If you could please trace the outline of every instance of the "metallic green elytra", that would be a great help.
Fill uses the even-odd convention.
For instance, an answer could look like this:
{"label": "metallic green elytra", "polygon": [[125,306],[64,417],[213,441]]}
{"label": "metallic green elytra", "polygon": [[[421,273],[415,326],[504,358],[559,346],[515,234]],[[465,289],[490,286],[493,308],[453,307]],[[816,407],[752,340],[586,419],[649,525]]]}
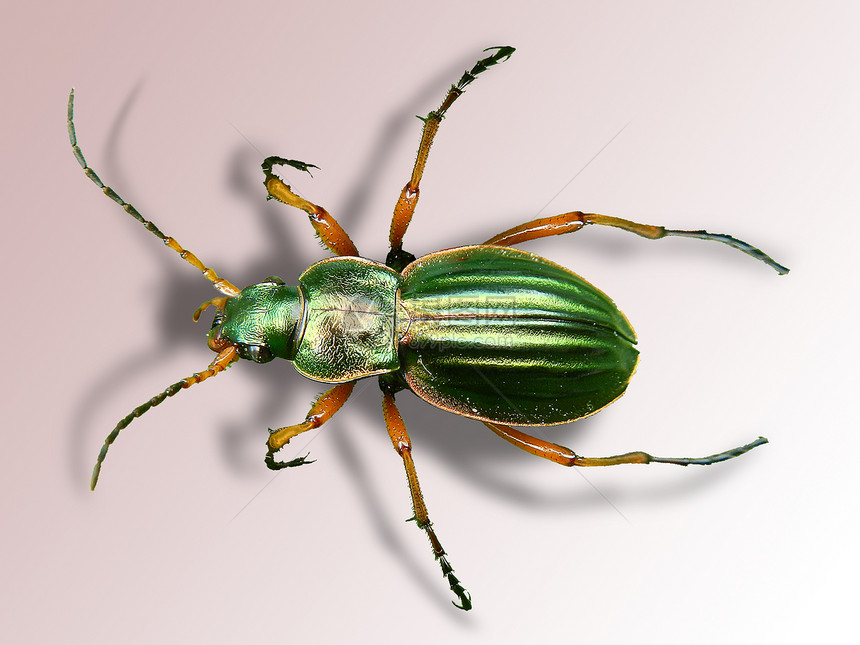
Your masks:
{"label": "metallic green elytra", "polygon": [[627,320],[606,295],[574,273],[541,257],[516,249],[485,246],[469,246],[436,253],[417,259],[402,272],[401,303],[407,323],[398,339],[401,357],[400,373],[412,391],[431,404],[467,417],[516,425],[553,425],[585,417],[622,395],[637,364],[636,335]]}
{"label": "metallic green elytra", "polygon": [[345,404],[358,380],[376,376],[382,395],[382,412],[392,445],[404,463],[416,525],[427,534],[435,557],[460,609],[471,609],[471,596],[459,581],[432,526],[412,458],[412,443],[394,400],[397,393],[408,389],[437,408],[482,421],[491,431],[520,449],[567,467],[659,463],[707,465],[730,459],[768,441],[762,437],[740,447],[701,458],[665,458],[638,451],[609,457],[583,458],[568,448],[527,434],[514,426],[550,426],[590,415],[622,396],[637,365],[636,336],[628,321],[608,296],[571,271],[541,257],[510,247],[533,239],[575,232],[588,225],[611,226],[651,240],[674,236],[719,242],[742,252],[784,274],[789,271],[756,247],[730,236],[699,230],[677,230],[576,210],[530,221],[509,229],[480,244],[444,250],[418,258],[403,249],[403,239],[418,202],[420,184],[432,144],[445,113],[479,74],[511,57],[514,47],[493,47],[447,93],[440,107],[424,117],[418,153],[411,175],[395,205],[389,233],[389,251],[384,264],[363,258],[345,231],[325,209],[299,196],[273,172],[278,165],[306,172],[317,166],[300,161],[270,156],[261,163],[268,197],[306,212],[320,240],[337,256],[315,263],[301,275],[295,287],[274,276],[240,290],[162,232],[106,185],[88,165],[77,142],[73,111],[74,91],[69,96],[67,123],[73,154],[90,181],[202,274],[222,295],[201,305],[194,314],[195,321],[209,305],[217,308],[207,343],[217,355],[208,368],[173,384],[123,417],[105,440],[92,473],[91,488],[95,488],[106,454],[122,429],[167,398],[222,371],[242,358],[261,364],[278,358],[289,360],[304,377],[334,385],[317,399],[302,422],[269,431],[265,464],[275,470],[311,463],[304,456],[280,463],[273,458],[293,437],[323,425]]}

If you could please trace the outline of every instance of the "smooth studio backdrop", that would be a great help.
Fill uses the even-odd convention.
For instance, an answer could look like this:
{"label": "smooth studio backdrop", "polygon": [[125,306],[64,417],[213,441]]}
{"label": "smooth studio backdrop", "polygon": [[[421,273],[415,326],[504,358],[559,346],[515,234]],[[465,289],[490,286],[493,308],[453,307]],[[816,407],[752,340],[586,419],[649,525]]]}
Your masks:
{"label": "smooth studio backdrop", "polygon": [[[11,643],[618,643],[837,642],[852,618],[857,563],[857,315],[860,194],[860,13],[851,2],[447,2],[418,3],[178,2],[8,5],[0,28],[2,237],[3,467],[0,471],[0,641]],[[759,246],[792,269],[786,277],[722,245],[679,239],[650,241],[608,228],[525,244],[525,248],[573,269],[613,297],[639,333],[642,360],[626,396],[596,417],[540,433],[589,457],[640,449],[665,456],[701,456],[767,436],[772,443],[730,463],[704,468],[633,466],[575,472],[515,450],[477,423],[433,409],[407,393],[398,396],[432,519],[475,606],[468,615],[454,609],[424,536],[414,527],[403,469],[383,427],[378,386],[369,379],[331,424],[290,443],[287,459],[309,451],[316,464],[274,475],[263,464],[266,428],[298,422],[323,387],[303,379],[287,364],[245,364],[173,398],[133,423],[112,447],[95,494],[88,491],[89,473],[102,442],[117,420],[169,384],[205,367],[213,356],[203,342],[212,312],[195,326],[190,314],[215,293],[208,283],[92,186],[69,150],[65,120],[67,92],[76,87],[79,140],[93,168],[130,203],[231,281],[243,287],[276,273],[292,284],[306,267],[324,256],[303,213],[266,201],[258,164],[272,153],[318,165],[314,175],[284,173],[288,184],[338,217],[365,256],[384,259],[391,209],[411,169],[424,116],[487,46],[517,46],[513,58],[482,75],[448,113],[433,148],[406,248],[417,254],[481,240],[533,217],[580,209],[676,228],[730,233]]]}

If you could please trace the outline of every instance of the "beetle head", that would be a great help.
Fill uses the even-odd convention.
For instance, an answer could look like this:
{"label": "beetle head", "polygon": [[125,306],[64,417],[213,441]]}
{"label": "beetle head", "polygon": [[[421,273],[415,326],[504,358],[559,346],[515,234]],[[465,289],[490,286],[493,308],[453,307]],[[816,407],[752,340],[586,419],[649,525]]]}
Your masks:
{"label": "beetle head", "polygon": [[218,298],[204,303],[195,313],[195,321],[201,312],[210,305],[217,306],[217,311],[208,335],[208,346],[217,353],[229,346],[235,346],[240,357],[259,363],[269,362],[277,357],[293,360],[295,354],[296,330],[302,317],[303,301],[298,288],[286,286],[281,279],[273,276],[260,283],[245,288],[237,296],[230,298]]}

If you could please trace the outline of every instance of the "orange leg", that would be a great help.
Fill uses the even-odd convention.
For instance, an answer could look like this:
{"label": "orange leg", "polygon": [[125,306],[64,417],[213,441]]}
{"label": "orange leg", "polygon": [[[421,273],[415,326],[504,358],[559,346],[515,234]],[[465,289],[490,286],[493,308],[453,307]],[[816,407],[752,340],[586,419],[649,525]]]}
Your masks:
{"label": "orange leg", "polygon": [[352,392],[355,382],[353,381],[337,385],[320,396],[313,404],[304,422],[295,425],[282,427],[276,430],[269,430],[268,451],[265,460],[266,465],[273,470],[302,465],[306,463],[313,463],[306,460],[307,455],[288,462],[274,462],[274,454],[290,441],[294,436],[321,426],[331,418],[344,404]]}
{"label": "orange leg", "polygon": [[460,604],[454,603],[458,607],[464,610],[471,610],[471,597],[455,575],[453,567],[449,563],[444,549],[432,528],[428,512],[424,502],[411,453],[412,449],[411,441],[390,389],[383,389],[383,400],[382,404],[384,417],[389,434],[395,449],[402,458],[405,468],[412,500],[414,514],[413,518],[418,526],[425,531],[430,541],[435,558],[439,561],[443,574],[447,579],[450,587],[459,600]]}
{"label": "orange leg", "polygon": [[402,251],[402,241],[413,215],[419,196],[419,186],[434,137],[447,110],[475,78],[490,67],[506,60],[512,55],[515,49],[511,47],[493,47],[484,51],[496,50],[492,55],[477,62],[470,71],[465,72],[457,84],[451,87],[442,104],[436,111],[431,111],[425,119],[420,143],[412,175],[402,191],[395,208],[390,230],[390,250],[386,264],[400,271],[415,257]]}
{"label": "orange leg", "polygon": [[701,458],[661,458],[639,451],[609,457],[595,458],[581,457],[568,448],[540,439],[509,426],[490,422],[483,423],[499,436],[522,450],[565,466],[589,467],[594,466],[608,466],[628,464],[669,463],[685,466],[690,465],[708,465],[730,459],[746,453],[756,447],[767,443],[767,438],[761,437],[746,445],[713,455]]}
{"label": "orange leg", "polygon": [[273,156],[265,159],[262,164],[264,175],[264,184],[271,198],[305,211],[308,215],[311,223],[322,242],[335,254],[341,256],[358,256],[358,251],[346,232],[330,214],[323,208],[304,199],[293,192],[290,187],[272,172],[273,165],[288,165],[297,169],[309,172],[308,168],[317,167],[303,162]]}
{"label": "orange leg", "polygon": [[99,478],[101,467],[111,444],[116,440],[120,431],[127,427],[134,419],[139,417],[153,407],[157,406],[167,398],[173,396],[183,389],[186,389],[211,377],[218,374],[239,359],[238,352],[235,346],[231,345],[222,349],[206,370],[195,374],[169,386],[163,391],[135,409],[119,422],[105,440],[98,457],[91,476],[91,490],[94,490]]}
{"label": "orange leg", "polygon": [[688,237],[721,242],[741,251],[766,264],[782,275],[788,273],[789,269],[779,264],[760,250],[747,243],[725,234],[713,234],[703,230],[689,231],[667,229],[661,226],[645,225],[623,219],[598,214],[575,211],[550,217],[540,218],[509,229],[486,241],[485,245],[512,246],[530,240],[573,232],[589,224],[593,224],[616,227],[649,239],[658,239],[670,236]]}

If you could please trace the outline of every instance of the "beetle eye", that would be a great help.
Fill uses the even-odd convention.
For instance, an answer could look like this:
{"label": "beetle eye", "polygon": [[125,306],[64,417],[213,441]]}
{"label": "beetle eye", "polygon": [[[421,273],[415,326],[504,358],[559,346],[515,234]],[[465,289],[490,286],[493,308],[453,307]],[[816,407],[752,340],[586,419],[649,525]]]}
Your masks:
{"label": "beetle eye", "polygon": [[223,312],[219,312],[214,316],[212,324],[211,329],[215,329],[215,328],[223,323],[225,316]]}
{"label": "beetle eye", "polygon": [[237,346],[239,355],[241,358],[251,360],[258,363],[265,363],[274,359],[274,356],[269,348],[264,345],[247,345],[239,344]]}
{"label": "beetle eye", "polygon": [[274,276],[270,276],[263,280],[261,284],[267,283],[279,285],[285,285],[285,283],[280,277],[272,275]]}

